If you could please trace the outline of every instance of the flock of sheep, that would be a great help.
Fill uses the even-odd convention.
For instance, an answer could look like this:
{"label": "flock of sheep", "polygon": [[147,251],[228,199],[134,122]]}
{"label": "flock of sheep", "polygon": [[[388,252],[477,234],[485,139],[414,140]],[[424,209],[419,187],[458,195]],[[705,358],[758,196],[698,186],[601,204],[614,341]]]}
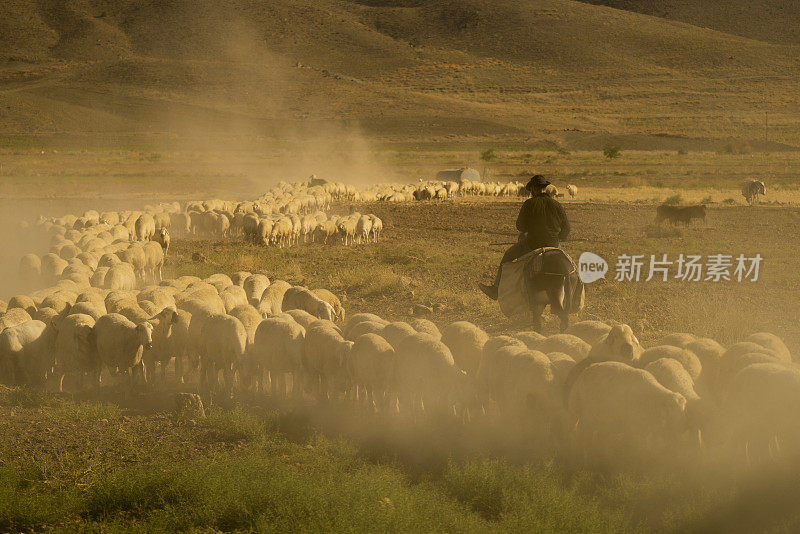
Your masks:
{"label": "flock of sheep", "polygon": [[[377,242],[383,229],[383,221],[373,214],[360,214],[353,209],[345,216],[328,215],[332,200],[357,200],[358,194],[352,186],[327,182],[323,185],[282,182],[265,194],[254,201],[229,201],[218,199],[188,202],[183,210],[180,206],[171,205],[145,208],[144,213],[133,212],[125,214],[124,221],[130,232],[138,240],[146,240],[150,235],[136,232],[133,226],[137,218],[146,218],[149,228],[151,219],[155,219],[155,234],[167,235],[171,233],[177,237],[195,236],[202,238],[217,238],[240,237],[253,243],[282,247],[311,242],[327,244],[338,243],[344,244]],[[100,222],[110,223],[102,216]]]}
{"label": "flock of sheep", "polygon": [[[403,184],[389,183],[379,184],[357,192],[355,199],[363,201],[375,201],[402,202],[430,200],[443,200],[468,196],[497,197],[526,197],[530,195],[522,182],[514,181],[505,183],[476,181],[462,179],[458,181],[435,181],[421,182],[417,184]],[[546,193],[555,198],[565,196],[552,184],[546,188]],[[565,188],[572,199],[577,196],[578,190],[575,185],[569,184]]]}
{"label": "flock of sheep", "polygon": [[[426,318],[392,322],[367,312],[347,317],[339,299],[331,291],[295,286],[254,272],[162,279],[160,270],[169,247],[169,227],[186,214],[186,231],[207,232],[212,220],[231,219],[227,231],[251,236],[253,213],[262,221],[269,217],[312,216],[335,200],[357,201],[358,192],[332,185],[283,184],[257,201],[232,205],[218,200],[189,204],[184,211],[177,204],[163,204],[138,212],[88,213],[42,220],[26,229],[29,240],[47,243],[51,251],[41,257],[31,253],[21,259],[20,272],[30,291],[0,303],[0,382],[57,389],[84,388],[98,387],[102,381],[128,381],[126,388],[172,383],[212,397],[236,395],[243,391],[330,401],[355,401],[372,410],[398,412],[409,417],[456,417],[466,422],[477,417],[504,417],[522,424],[541,424],[543,432],[573,436],[577,444],[613,449],[623,443],[694,443],[701,435],[713,443],[734,443],[753,457],[785,450],[800,452],[800,373],[783,341],[770,333],[758,333],[730,346],[684,333],[671,335],[645,349],[627,325],[580,321],[562,333],[546,337],[531,331],[492,337],[472,322],[458,321],[441,328]],[[334,223],[338,230],[353,221],[358,231],[345,230],[343,239],[377,239],[374,221],[370,231],[359,224],[365,217],[353,214]]]}

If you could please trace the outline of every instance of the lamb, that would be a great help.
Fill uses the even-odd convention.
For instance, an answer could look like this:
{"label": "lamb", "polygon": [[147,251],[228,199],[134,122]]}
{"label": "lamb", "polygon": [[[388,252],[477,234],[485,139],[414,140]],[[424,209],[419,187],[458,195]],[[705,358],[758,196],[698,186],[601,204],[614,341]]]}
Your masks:
{"label": "lamb", "polygon": [[238,271],[230,276],[231,281],[233,285],[237,285],[238,286],[243,287],[245,281],[248,277],[252,276],[253,273],[245,271]]}
{"label": "lamb", "polygon": [[286,318],[274,317],[263,320],[258,326],[256,330],[253,343],[249,354],[255,371],[259,373],[259,382],[262,388],[266,388],[266,372],[270,373],[272,394],[282,398],[287,397],[287,386],[286,375],[290,374],[292,378],[292,391],[293,395],[299,395],[305,335],[305,329],[295,321]]}
{"label": "lamb", "polygon": [[382,220],[374,215],[368,215],[372,220],[372,227],[371,232],[373,241],[377,243],[381,234],[383,230],[383,224]]}
{"label": "lamb", "polygon": [[225,289],[234,285],[232,279],[228,275],[221,273],[217,273],[209,276],[203,280],[206,283],[211,285],[215,288],[217,292],[221,293]]}
{"label": "lamb", "polygon": [[565,333],[574,335],[580,338],[588,344],[593,346],[602,341],[609,332],[612,327],[600,321],[592,320],[584,320],[576,323],[568,327]]}
{"label": "lamb", "polygon": [[445,344],[424,333],[415,333],[405,337],[396,349],[394,373],[396,387],[401,409],[415,417],[423,410],[430,415],[439,415],[451,413],[454,406],[458,409],[466,407],[470,391],[466,374],[456,366],[452,355]]}
{"label": "lamb", "polygon": [[664,387],[648,372],[617,361],[605,361],[590,365],[580,374],[568,393],[568,410],[577,421],[579,434],[586,442],[596,436],[613,449],[613,438],[621,437],[631,444],[641,442],[652,435],[669,441],[681,434],[686,425],[685,412],[686,400],[683,396]]}
{"label": "lamb", "polygon": [[94,339],[95,320],[88,315],[76,314],[53,320],[51,324],[55,332],[55,346],[49,366],[54,369],[59,392],[63,392],[63,381],[66,373],[79,372],[83,377],[88,373],[94,384],[99,387],[101,362]]}
{"label": "lamb", "polygon": [[639,361],[639,365],[643,367],[650,363],[662,358],[669,358],[678,361],[686,370],[694,381],[698,379],[702,370],[700,361],[695,354],[688,350],[669,345],[662,345],[645,350],[641,355]]}
{"label": "lamb", "polygon": [[303,347],[303,371],[308,374],[309,386],[318,399],[325,400],[338,397],[346,393],[350,386],[350,381],[347,362],[353,343],[343,339],[339,333],[332,329],[321,327],[307,330]]}
{"label": "lamb", "polygon": [[162,248],[164,256],[166,256],[168,252],[170,245],[171,240],[170,238],[169,231],[164,227],[160,227],[156,232],[154,237],[154,241],[159,244]]}
{"label": "lamb", "polygon": [[546,337],[538,332],[532,331],[524,331],[515,333],[511,336],[523,342],[529,349],[536,350],[538,346]]}
{"label": "lamb", "polygon": [[146,321],[136,325],[121,314],[111,313],[100,318],[95,325],[91,337],[94,342],[101,365],[107,367],[112,374],[116,375],[121,372],[129,377],[131,389],[133,386],[135,373],[140,373],[146,381],[145,369],[142,360],[144,351],[152,348],[152,341],[153,325]]}
{"label": "lamb", "polygon": [[465,371],[468,375],[473,377],[477,376],[478,371],[484,346],[489,337],[481,328],[467,321],[457,321],[446,326],[441,332],[441,340],[450,350],[456,365]]}
{"label": "lamb", "polygon": [[335,317],[335,312],[333,307],[329,304],[315,295],[305,287],[295,286],[285,291],[281,307],[283,311],[287,311],[297,309],[301,309],[318,318],[333,321]]}
{"label": "lamb", "polygon": [[[372,332],[358,336],[355,340],[348,360],[349,370],[357,390],[356,395],[371,407],[375,407],[382,411],[388,409],[390,390],[392,385],[395,362],[395,352],[392,346],[382,337]],[[358,389],[364,392],[363,398],[359,393]]]}
{"label": "lamb", "polygon": [[201,330],[201,340],[203,347],[200,363],[201,367],[201,384],[213,393],[219,386],[218,372],[223,371],[225,386],[225,391],[228,397],[232,394],[235,368],[244,355],[247,347],[247,332],[241,321],[234,317],[224,314],[213,314],[203,320]]}

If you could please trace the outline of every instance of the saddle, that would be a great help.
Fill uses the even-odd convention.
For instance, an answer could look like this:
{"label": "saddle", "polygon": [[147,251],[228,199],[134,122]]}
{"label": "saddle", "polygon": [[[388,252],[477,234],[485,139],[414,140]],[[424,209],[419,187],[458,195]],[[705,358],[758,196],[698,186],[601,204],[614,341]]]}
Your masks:
{"label": "saddle", "polygon": [[561,273],[549,273],[545,271],[543,266],[545,258],[555,254],[559,254],[567,259],[570,263],[572,267],[572,271],[566,275],[571,274],[577,270],[576,266],[570,256],[566,254],[563,250],[557,247],[540,247],[519,258],[518,262],[527,258],[524,270],[524,274],[529,276],[544,275],[565,276]]}
{"label": "saddle", "polygon": [[[536,295],[529,289],[529,281],[537,278],[551,276],[569,280],[570,275],[578,271],[574,262],[562,249],[555,247],[543,247],[534,250],[513,261],[503,264],[498,292],[498,302],[504,315],[510,318],[522,318],[530,315],[532,303],[546,304],[548,300],[546,294]],[[550,273],[544,270],[544,258],[554,254],[560,254],[569,260],[572,269],[568,274],[560,273]],[[577,288],[568,287],[569,296],[565,294],[561,304],[566,306],[571,313],[576,313],[583,305],[583,288],[581,283],[579,299],[573,299],[573,293]]]}

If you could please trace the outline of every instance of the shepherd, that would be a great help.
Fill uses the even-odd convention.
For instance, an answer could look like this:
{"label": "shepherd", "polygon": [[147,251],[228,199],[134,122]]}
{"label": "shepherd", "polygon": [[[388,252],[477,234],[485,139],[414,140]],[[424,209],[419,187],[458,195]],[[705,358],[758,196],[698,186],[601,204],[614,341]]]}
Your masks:
{"label": "shepherd", "polygon": [[547,306],[560,320],[560,328],[563,332],[569,325],[569,315],[580,312],[584,303],[584,288],[573,261],[561,248],[561,242],[569,235],[570,227],[562,205],[548,194],[547,189],[550,184],[540,175],[535,175],[525,187],[533,196],[522,205],[517,221],[517,228],[520,232],[520,240],[505,252],[493,285],[480,285],[481,290],[489,297],[499,301],[501,311],[510,318],[519,318],[526,315],[532,317],[534,331],[542,332],[542,314]]}
{"label": "shepherd", "polygon": [[479,284],[480,289],[491,299],[497,300],[499,287],[503,264],[513,261],[537,249],[545,247],[560,248],[560,242],[568,237],[570,230],[570,225],[563,207],[559,202],[544,191],[550,183],[541,175],[534,175],[524,187],[532,196],[523,203],[516,222],[516,228],[520,233],[519,240],[507,250],[503,256],[494,281],[492,285]]}

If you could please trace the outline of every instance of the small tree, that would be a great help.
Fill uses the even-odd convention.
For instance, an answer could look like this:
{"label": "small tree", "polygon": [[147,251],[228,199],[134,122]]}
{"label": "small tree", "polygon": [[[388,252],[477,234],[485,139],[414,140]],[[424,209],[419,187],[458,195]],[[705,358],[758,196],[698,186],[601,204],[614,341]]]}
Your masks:
{"label": "small tree", "polygon": [[606,158],[610,160],[618,158],[621,154],[621,149],[619,146],[611,145],[606,145],[603,150],[603,154]]}
{"label": "small tree", "polygon": [[490,148],[482,152],[480,157],[483,161],[487,161],[487,162],[496,160],[497,156],[494,150]]}

